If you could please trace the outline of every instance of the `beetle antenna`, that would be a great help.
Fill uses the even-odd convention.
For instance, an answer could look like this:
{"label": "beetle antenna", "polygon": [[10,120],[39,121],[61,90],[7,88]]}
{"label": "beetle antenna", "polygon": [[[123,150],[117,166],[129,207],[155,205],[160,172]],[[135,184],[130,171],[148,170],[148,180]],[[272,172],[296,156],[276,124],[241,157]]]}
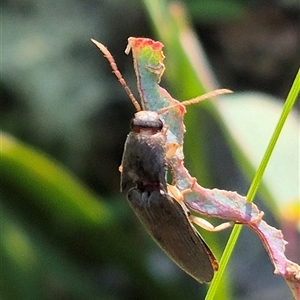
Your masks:
{"label": "beetle antenna", "polygon": [[114,73],[118,80],[125,90],[135,108],[137,112],[140,111],[141,111],[141,107],[137,100],[135,98],[133,94],[122,75],[118,69],[117,65],[112,55],[106,47],[102,44],[93,39],[90,40],[100,49],[100,50],[104,55],[108,61]]}
{"label": "beetle antenna", "polygon": [[218,89],[213,91],[212,91],[197,97],[192,99],[181,102],[177,104],[171,105],[163,108],[157,111],[158,114],[160,114],[164,113],[169,110],[178,106],[184,105],[185,107],[191,105],[196,104],[205,100],[221,95],[226,94],[232,93],[234,92],[228,89]]}

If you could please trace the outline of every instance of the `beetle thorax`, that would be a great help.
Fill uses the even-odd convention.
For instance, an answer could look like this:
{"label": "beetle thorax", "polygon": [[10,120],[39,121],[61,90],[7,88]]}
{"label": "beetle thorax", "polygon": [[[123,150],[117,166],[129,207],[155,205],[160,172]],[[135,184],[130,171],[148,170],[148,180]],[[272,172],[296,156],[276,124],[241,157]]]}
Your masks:
{"label": "beetle thorax", "polygon": [[142,111],[135,113],[134,117],[131,121],[131,130],[145,135],[152,135],[156,133],[161,131],[163,127],[163,124],[159,117],[159,116],[156,112],[150,111]]}

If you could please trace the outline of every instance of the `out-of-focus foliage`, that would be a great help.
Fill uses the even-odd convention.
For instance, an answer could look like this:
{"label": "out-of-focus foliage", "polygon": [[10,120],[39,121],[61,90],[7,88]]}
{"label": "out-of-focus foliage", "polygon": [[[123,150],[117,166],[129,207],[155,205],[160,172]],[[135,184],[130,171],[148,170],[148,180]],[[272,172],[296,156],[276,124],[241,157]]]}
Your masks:
{"label": "out-of-focus foliage", "polygon": [[[123,54],[129,36],[147,36],[161,40],[165,44],[167,89],[174,97],[189,98],[191,93],[198,93],[198,88],[183,84],[185,70],[182,64],[187,58],[178,59],[179,49],[169,46],[168,41],[152,33],[147,10],[140,1],[33,1],[2,1],[1,117],[0,124],[5,134],[1,136],[0,237],[1,274],[0,283],[0,297],[5,300],[20,299],[198,299],[203,297],[206,287],[195,282],[176,267],[156,246],[140,226],[126,203],[125,196],[119,194],[119,177],[118,168],[130,120],[134,110],[101,54],[91,45],[90,38],[95,38],[108,46],[131,87],[136,90],[131,58]],[[265,91],[276,91],[278,96],[285,97],[298,65],[292,64],[298,45],[294,38],[295,13],[283,0],[279,6],[274,5],[265,16],[266,23],[255,22],[256,27],[250,21],[261,12],[261,7],[254,4],[250,8],[245,1],[230,1],[225,9],[222,1],[185,1],[212,64],[222,86],[236,90],[259,89],[263,86],[256,83],[255,79],[266,87]],[[197,108],[190,108],[187,117],[187,163],[193,175],[197,175],[199,182],[211,187],[215,186],[245,193],[251,180],[245,177],[227,145],[218,124]],[[256,294],[262,299],[286,298],[289,292],[283,281],[276,277],[258,238],[246,231],[238,245],[232,264],[230,277],[235,299],[254,299]],[[220,253],[228,233],[208,234],[204,233],[215,252]],[[266,34],[260,35],[255,45],[249,41],[253,27]],[[266,29],[268,24],[282,34],[280,39]],[[271,212],[267,212],[267,221],[279,227]],[[237,21],[246,23],[249,27],[234,26]],[[248,142],[254,147],[261,147],[253,140]],[[205,161],[199,161],[200,153],[204,153]],[[229,36],[238,37],[229,44]],[[271,52],[273,60],[264,60]],[[171,65],[181,70],[177,75]],[[260,207],[265,210],[265,204],[259,202]],[[232,28],[243,28],[238,33]],[[274,10],[280,16],[274,18]],[[256,129],[259,138],[262,131]],[[163,18],[168,19],[168,11]],[[199,177],[197,169],[202,169]]]}

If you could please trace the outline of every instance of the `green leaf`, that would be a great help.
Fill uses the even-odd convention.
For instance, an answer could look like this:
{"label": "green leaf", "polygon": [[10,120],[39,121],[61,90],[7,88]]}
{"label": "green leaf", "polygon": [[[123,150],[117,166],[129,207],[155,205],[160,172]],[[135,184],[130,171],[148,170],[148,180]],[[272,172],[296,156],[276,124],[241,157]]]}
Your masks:
{"label": "green leaf", "polygon": [[1,179],[8,184],[14,186],[31,195],[34,200],[52,215],[57,222],[68,222],[85,226],[107,226],[113,221],[113,216],[107,206],[96,197],[92,192],[85,188],[67,171],[62,169],[56,162],[45,155],[32,148],[26,146],[7,134],[1,133],[0,137],[1,143],[0,155],[1,165]]}

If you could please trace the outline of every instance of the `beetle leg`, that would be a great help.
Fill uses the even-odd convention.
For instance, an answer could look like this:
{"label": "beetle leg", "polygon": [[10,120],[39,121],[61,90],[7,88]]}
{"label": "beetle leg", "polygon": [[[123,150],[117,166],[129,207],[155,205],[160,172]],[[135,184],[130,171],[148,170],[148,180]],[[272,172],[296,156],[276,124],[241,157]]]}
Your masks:
{"label": "beetle leg", "polygon": [[221,231],[233,226],[236,222],[225,222],[217,226],[212,225],[211,223],[206,220],[202,218],[191,215],[189,211],[184,202],[184,195],[188,193],[192,192],[193,187],[196,182],[196,178],[194,178],[191,187],[181,191],[175,186],[173,185],[167,185],[168,192],[172,197],[174,199],[178,202],[179,202],[186,212],[190,222],[195,224],[208,231],[213,232]]}
{"label": "beetle leg", "polygon": [[184,195],[189,193],[193,191],[192,190],[197,180],[194,176],[194,178],[190,188],[185,189],[180,191],[175,185],[167,185],[167,189],[170,196],[174,198],[175,200],[179,202],[179,203],[184,202]]}
{"label": "beetle leg", "polygon": [[199,217],[197,217],[190,215],[189,218],[191,222],[195,224],[208,231],[214,232],[221,231],[233,226],[236,223],[232,221],[230,222],[225,222],[217,226],[212,225],[211,223],[204,219]]}
{"label": "beetle leg", "polygon": [[167,133],[169,129],[169,128],[168,124],[164,124],[163,128],[162,129],[162,133],[166,138]]}
{"label": "beetle leg", "polygon": [[[187,213],[189,220],[193,223],[208,231],[214,232],[221,231],[233,226],[236,223],[232,221],[230,222],[225,222],[217,226],[212,225],[211,223],[204,219],[199,217],[194,216],[189,213]],[[184,202],[184,195],[188,193],[192,192],[193,187],[196,182],[196,178],[193,178],[193,182],[190,188],[185,189],[181,191],[175,186],[173,185],[167,185],[168,192],[172,197],[173,198],[183,206],[186,212],[189,212]]]}
{"label": "beetle leg", "polygon": [[179,145],[178,143],[168,143],[167,146],[166,154],[166,158],[169,159],[173,157],[177,149],[178,149]]}
{"label": "beetle leg", "polygon": [[173,185],[167,184],[167,186],[168,194],[178,202],[181,203],[184,201],[184,198],[182,193],[177,187]]}

